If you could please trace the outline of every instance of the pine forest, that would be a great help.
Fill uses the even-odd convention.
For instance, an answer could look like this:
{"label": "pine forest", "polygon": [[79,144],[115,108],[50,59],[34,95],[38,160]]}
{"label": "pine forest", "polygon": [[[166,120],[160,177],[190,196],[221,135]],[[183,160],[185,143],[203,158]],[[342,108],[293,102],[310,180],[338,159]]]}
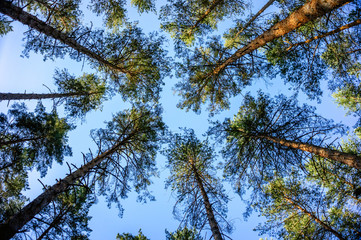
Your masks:
{"label": "pine forest", "polygon": [[101,240],[105,239],[124,240],[272,240],[361,240],[361,0],[0,0],[0,240]]}

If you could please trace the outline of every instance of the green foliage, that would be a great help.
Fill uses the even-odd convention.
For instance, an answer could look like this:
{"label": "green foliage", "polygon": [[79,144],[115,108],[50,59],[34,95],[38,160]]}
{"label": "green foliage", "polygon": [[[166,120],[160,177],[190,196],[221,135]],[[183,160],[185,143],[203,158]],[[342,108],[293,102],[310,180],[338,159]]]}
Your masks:
{"label": "green foliage", "polygon": [[254,206],[259,209],[263,216],[267,217],[267,222],[257,227],[261,234],[268,233],[278,238],[287,239],[359,239],[360,236],[358,230],[360,227],[360,208],[356,209],[350,205],[339,206],[331,199],[326,198],[325,191],[321,186],[304,182],[304,176],[294,171],[286,178],[280,178],[276,175],[274,179],[264,186],[264,194]]}
{"label": "green foliage", "polygon": [[184,229],[179,229],[176,231],[171,233],[166,230],[166,239],[169,240],[202,240],[202,239],[200,235],[195,228],[193,230],[186,227],[182,228]]}
{"label": "green foliage", "polygon": [[[107,128],[92,131],[91,136],[97,145],[99,154],[109,149],[114,145],[118,143],[122,143],[122,145],[93,169],[95,173],[94,180],[98,186],[99,194],[105,195],[109,204],[116,203],[120,211],[120,215],[122,215],[122,208],[120,204],[120,200],[126,197],[131,188],[130,184],[131,182],[135,190],[138,194],[138,201],[154,200],[154,198],[147,189],[147,186],[151,184],[150,178],[157,175],[155,164],[155,158],[165,131],[165,126],[161,118],[161,109],[156,106],[140,105],[142,106],[136,106],[129,110],[121,112],[115,115],[112,121],[107,122]],[[92,154],[88,154],[85,159],[88,161],[94,158]]]}
{"label": "green foliage", "polygon": [[[81,186],[75,186],[69,191],[58,196],[58,198],[44,209],[30,222],[26,226],[29,232],[22,235],[26,240],[26,235],[34,235],[38,236],[38,239],[60,239],[58,240],[67,239],[88,240],[91,229],[87,226],[91,218],[88,214],[89,212],[89,208],[94,204],[95,200],[88,188]],[[21,237],[18,234],[17,237]]]}
{"label": "green foliage", "polygon": [[93,30],[80,27],[68,36],[76,36],[77,41],[91,52],[100,56],[107,64],[102,63],[93,57],[85,56],[76,49],[69,46],[57,40],[34,31],[34,30],[26,32],[26,41],[24,53],[27,57],[30,51],[39,52],[44,55],[44,59],[50,58],[63,57],[67,54],[73,59],[78,61],[87,59],[93,68],[104,74],[106,80],[110,79],[113,85],[119,87],[118,90],[125,100],[144,101],[157,101],[163,84],[163,78],[168,75],[170,71],[169,62],[170,59],[166,56],[166,52],[162,47],[165,38],[159,37],[156,33],[152,33],[147,36],[143,34],[140,28],[133,24],[125,24],[124,30],[114,33],[109,33],[99,30]]}
{"label": "green foliage", "polygon": [[156,12],[155,4],[154,0],[131,0],[131,4],[136,7],[137,7],[139,13],[147,12]]}
{"label": "green foliage", "polygon": [[240,14],[244,9],[244,1],[238,0],[233,0],[225,2],[218,0],[209,1],[211,0],[201,1],[196,0],[186,1],[179,0],[175,1],[168,1],[168,4],[162,7],[160,14],[160,18],[163,22],[161,28],[170,33],[172,38],[179,39],[188,45],[192,44],[197,36],[204,36],[212,30],[217,28],[217,24],[226,17],[234,16]]}
{"label": "green foliage", "polygon": [[69,96],[62,99],[65,103],[65,111],[69,117],[84,117],[87,112],[101,108],[101,104],[106,99],[105,95],[107,91],[105,81],[94,74],[83,74],[83,76],[78,78],[69,74],[66,70],[61,71],[56,71],[54,78],[55,82],[58,87],[58,93],[69,94]]}
{"label": "green foliage", "polygon": [[231,55],[230,49],[226,48],[222,45],[222,41],[219,38],[215,37],[209,40],[204,46],[198,47],[193,50],[184,50],[179,53],[184,61],[177,65],[177,76],[183,80],[176,84],[176,89],[182,98],[181,102],[178,105],[178,107],[200,112],[201,104],[208,103],[209,105],[208,110],[212,113],[216,112],[220,110],[229,108],[229,102],[230,98],[237,95],[247,86],[251,84],[252,79],[268,74],[268,64],[265,64],[263,60],[258,58],[251,58],[245,57],[238,60],[222,71],[217,73],[213,72],[215,67],[217,66]]}
{"label": "green foliage", "polygon": [[99,15],[103,14],[104,16],[104,22],[107,28],[111,29],[115,32],[119,30],[123,25],[126,21],[126,10],[124,7],[126,3],[126,1],[122,0],[111,0],[113,1],[105,0],[91,0],[91,4],[89,6],[90,9],[99,16]]}
{"label": "green foliage", "polygon": [[11,25],[11,21],[6,18],[7,17],[1,16],[0,17],[0,37],[6,35],[7,33],[12,31],[13,29]]}
{"label": "green foliage", "polygon": [[137,236],[133,236],[132,234],[128,233],[124,233],[120,235],[119,233],[117,234],[116,239],[117,240],[149,240],[141,231],[141,229],[140,229]]}
{"label": "green foliage", "polygon": [[46,113],[45,107],[39,102],[34,113],[28,113],[24,104],[15,104],[9,111],[7,116],[1,114],[0,133],[0,144],[1,168],[4,169],[8,167],[15,168],[19,167],[19,169],[26,168],[32,169],[34,166],[40,172],[42,177],[46,174],[47,168],[51,166],[53,160],[62,163],[63,157],[71,155],[71,149],[67,144],[67,133],[75,127],[68,124],[64,118],[59,118],[56,112]]}
{"label": "green foliage", "polygon": [[332,120],[328,120],[320,116],[315,113],[315,108],[307,105],[299,106],[295,97],[287,98],[282,95],[277,96],[273,99],[259,91],[257,99],[248,94],[246,95],[238,113],[233,120],[226,120],[223,124],[217,123],[214,127],[210,129],[210,133],[216,136],[219,141],[227,140],[227,144],[223,150],[223,154],[226,160],[225,169],[225,173],[235,185],[236,189],[242,193],[248,180],[250,185],[257,189],[259,184],[272,178],[275,172],[283,176],[289,174],[293,167],[304,163],[307,159],[307,154],[301,150],[289,148],[273,142],[267,139],[267,136],[276,138],[328,147],[327,143],[323,143],[324,137],[343,130],[343,126],[339,124],[334,124]]}
{"label": "green foliage", "polygon": [[44,19],[46,23],[62,31],[67,32],[71,32],[79,26],[82,14],[79,7],[81,0],[52,0],[48,1],[44,0],[28,0],[24,1],[21,1],[28,11],[32,13],[37,14],[40,19]]}
{"label": "green foliage", "polygon": [[[207,220],[207,215],[205,207],[206,201],[202,193],[202,188],[204,188],[210,202],[212,202],[212,210],[220,227],[227,232],[231,231],[231,226],[225,220],[227,209],[228,198],[219,179],[216,176],[216,170],[213,164],[215,157],[213,149],[209,147],[207,141],[201,141],[196,138],[193,130],[185,129],[184,135],[178,134],[174,134],[168,141],[169,146],[164,152],[168,160],[168,167],[170,171],[170,175],[166,183],[166,188],[170,187],[176,194],[177,202],[174,209],[174,212],[177,218],[182,219],[182,223],[185,227],[189,224],[197,229],[202,229]],[[178,214],[177,209],[183,207],[183,211]]]}

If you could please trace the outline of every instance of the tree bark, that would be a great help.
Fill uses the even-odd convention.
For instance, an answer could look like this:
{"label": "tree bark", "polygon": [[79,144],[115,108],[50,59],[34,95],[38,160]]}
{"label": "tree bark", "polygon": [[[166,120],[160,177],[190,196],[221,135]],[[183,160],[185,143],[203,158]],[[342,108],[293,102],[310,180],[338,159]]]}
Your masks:
{"label": "tree bark", "polygon": [[204,203],[206,211],[209,224],[211,228],[212,234],[215,240],[223,240],[221,233],[219,229],[218,224],[215,218],[211,204],[210,204],[208,196],[206,192],[202,183],[202,181],[196,169],[193,163],[192,165],[193,173],[194,173],[196,180],[198,186],[201,192],[201,193]]}
{"label": "tree bark", "polygon": [[39,19],[35,16],[23,11],[23,9],[12,4],[10,1],[0,0],[0,13],[4,14],[8,16],[14,20],[18,21],[29,27],[38,31],[48,36],[60,41],[65,44],[79,52],[84,54],[89,57],[97,61],[103,65],[113,70],[113,71],[130,74],[127,70],[111,63],[105,59],[99,54],[92,51],[86,47],[77,42],[75,39],[47,24],[43,21]]}
{"label": "tree bark", "polygon": [[0,101],[9,100],[25,100],[44,99],[53,99],[58,98],[75,97],[77,96],[90,95],[94,93],[51,93],[47,94],[47,93],[42,94],[30,93],[0,93]]}
{"label": "tree bark", "polygon": [[238,50],[230,57],[224,61],[217,67],[213,70],[212,74],[217,75],[228,66],[243,56],[252,52],[257,49],[278,38],[298,28],[306,23],[324,15],[329,12],[343,5],[353,1],[354,0],[311,0],[305,4],[286,18],[272,26],[269,30],[266,31],[248,44],[244,47]]}
{"label": "tree bark", "polygon": [[339,151],[321,147],[311,144],[287,140],[269,136],[257,136],[257,138],[261,138],[266,139],[273,142],[290,148],[297,149],[304,151],[326,158],[346,164],[351,167],[358,169],[361,169],[361,157],[358,156],[354,154],[341,152]]}
{"label": "tree bark", "polygon": [[73,184],[80,178],[84,176],[93,168],[99,164],[105,159],[116,151],[130,139],[135,133],[132,133],[122,140],[114,145],[108,150],[99,155],[75,171],[64,178],[60,180],[55,184],[47,189],[30,203],[24,207],[16,214],[11,217],[4,223],[0,225],[0,240],[6,240],[10,239],[25,226],[26,223],[28,222],[45,207],[56,198],[59,194],[64,192]]}
{"label": "tree bark", "polygon": [[307,210],[296,203],[290,198],[286,196],[284,196],[284,199],[291,204],[294,208],[299,210],[306,214],[308,216],[323,227],[325,229],[333,234],[338,238],[341,240],[346,240],[346,239],[342,237],[342,235],[335,230],[330,226],[322,221],[315,215]]}

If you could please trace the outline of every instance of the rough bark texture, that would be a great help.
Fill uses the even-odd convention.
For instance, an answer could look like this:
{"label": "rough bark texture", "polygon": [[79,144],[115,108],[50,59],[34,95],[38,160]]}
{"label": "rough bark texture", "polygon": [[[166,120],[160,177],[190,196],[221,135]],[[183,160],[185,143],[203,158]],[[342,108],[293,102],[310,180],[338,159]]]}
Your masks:
{"label": "rough bark texture", "polygon": [[90,93],[53,93],[45,94],[25,93],[0,93],[0,101],[9,100],[25,100],[44,99],[53,99],[58,98],[73,97],[85,95],[90,95]]}
{"label": "rough bark texture", "polygon": [[335,230],[330,226],[322,221],[315,215],[307,210],[296,203],[290,198],[286,196],[284,196],[285,200],[291,204],[294,208],[299,210],[304,213],[312,219],[319,224],[325,229],[335,235],[335,236],[341,240],[346,240],[346,239],[342,237],[342,235]]}
{"label": "rough bark texture", "polygon": [[352,0],[311,0],[305,4],[286,18],[272,26],[269,30],[266,31],[248,44],[244,47],[238,50],[230,57],[213,70],[213,76],[218,74],[229,65],[236,61],[238,59],[247,54],[248,54],[272,41],[277,38],[282,36],[298,28],[304,24],[315,19],[324,15],[332,10],[337,8],[345,4],[354,1]]}
{"label": "rough bark texture", "polygon": [[216,240],[223,240],[222,237],[221,233],[219,229],[218,224],[216,220],[207,194],[202,183],[202,181],[194,165],[192,163],[193,172],[195,176],[197,184],[201,192],[201,193],[204,203],[206,211],[209,224],[210,225],[213,237]]}
{"label": "rough bark texture", "polygon": [[89,57],[95,60],[113,70],[118,72],[127,73],[125,69],[119,67],[111,63],[105,59],[100,55],[94,52],[82,45],[78,43],[75,39],[47,24],[43,21],[39,19],[35,16],[23,11],[23,9],[12,4],[8,1],[0,0],[0,13],[2,13],[17,21],[18,21],[48,36],[58,40],[79,52],[84,54]]}
{"label": "rough bark texture", "polygon": [[325,148],[310,144],[282,139],[274,137],[266,136],[259,136],[259,138],[263,138],[273,142],[287,147],[301,150],[326,158],[346,164],[357,169],[361,169],[361,157],[358,156],[354,154],[346,153],[335,150]]}
{"label": "rough bark texture", "polygon": [[25,226],[26,223],[28,222],[45,207],[57,197],[60,193],[64,192],[73,184],[79,179],[87,174],[90,170],[96,166],[109,156],[119,149],[124,143],[128,141],[131,135],[129,135],[121,141],[116,144],[110,149],[104,152],[66,177],[59,181],[51,187],[47,188],[44,192],[23,208],[16,214],[11,217],[4,223],[0,225],[0,240],[5,240],[10,239]]}

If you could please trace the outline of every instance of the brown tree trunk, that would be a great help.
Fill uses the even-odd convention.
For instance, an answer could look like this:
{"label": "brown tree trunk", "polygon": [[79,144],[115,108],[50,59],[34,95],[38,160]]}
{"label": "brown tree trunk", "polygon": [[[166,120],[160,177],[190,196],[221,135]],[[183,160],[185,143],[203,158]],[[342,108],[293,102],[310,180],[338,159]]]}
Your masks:
{"label": "brown tree trunk", "polygon": [[300,142],[292,141],[287,140],[269,136],[257,136],[257,138],[261,138],[266,139],[273,142],[290,148],[297,149],[304,151],[326,158],[346,164],[357,169],[361,169],[361,157],[358,156],[354,154],[346,153],[335,150],[330,149],[321,147],[314,145]]}
{"label": "brown tree trunk", "polygon": [[0,101],[9,100],[26,100],[45,99],[51,99],[60,98],[73,97],[86,95],[90,95],[93,93],[51,93],[47,94],[47,93],[42,94],[30,93],[0,93]]}
{"label": "brown tree trunk", "polygon": [[342,31],[358,25],[361,24],[361,19],[358,19],[353,22],[342,26],[336,29],[326,33],[313,37],[305,41],[296,43],[290,46],[285,50],[287,51],[291,50],[291,49],[300,45],[307,44],[315,40],[324,38],[326,37]]}
{"label": "brown tree trunk", "polygon": [[209,224],[211,228],[212,234],[215,240],[223,240],[221,233],[219,229],[218,224],[215,218],[211,204],[210,204],[208,196],[206,192],[202,183],[202,181],[196,169],[193,163],[192,165],[193,173],[194,173],[196,180],[198,186],[201,192],[201,193],[204,203],[206,211]]}
{"label": "brown tree trunk", "polygon": [[244,47],[238,50],[230,57],[223,62],[217,67],[213,70],[212,74],[217,75],[228,66],[243,56],[252,52],[257,49],[278,38],[298,28],[304,24],[317,18],[322,16],[331,11],[343,5],[353,1],[354,0],[311,0],[305,4],[286,18],[272,26],[269,30],[266,31],[248,44]]}
{"label": "brown tree trunk", "polygon": [[342,235],[335,230],[330,226],[322,221],[315,215],[307,210],[296,203],[290,198],[286,196],[284,196],[284,199],[291,204],[294,208],[299,210],[308,216],[323,227],[325,229],[333,234],[338,238],[341,240],[346,240],[346,239],[342,237]]}
{"label": "brown tree trunk", "polygon": [[79,52],[84,54],[89,57],[97,61],[103,65],[117,72],[132,74],[127,71],[127,70],[115,65],[111,63],[105,59],[99,54],[94,52],[82,45],[78,43],[75,39],[47,24],[43,21],[39,19],[35,16],[23,11],[23,9],[12,4],[10,1],[0,0],[0,13],[4,14],[15,20],[20,22],[48,36],[60,41],[65,44]]}
{"label": "brown tree trunk", "polygon": [[75,171],[64,178],[60,180],[55,184],[47,189],[30,203],[24,207],[16,214],[11,217],[4,223],[0,225],[0,240],[6,240],[10,239],[20,230],[25,226],[25,224],[33,218],[45,207],[51,202],[56,199],[59,194],[67,191],[68,187],[75,183],[78,179],[84,176],[93,168],[99,164],[105,159],[116,151],[130,139],[134,134],[130,134],[125,138],[119,142],[114,145],[108,150],[99,155]]}

